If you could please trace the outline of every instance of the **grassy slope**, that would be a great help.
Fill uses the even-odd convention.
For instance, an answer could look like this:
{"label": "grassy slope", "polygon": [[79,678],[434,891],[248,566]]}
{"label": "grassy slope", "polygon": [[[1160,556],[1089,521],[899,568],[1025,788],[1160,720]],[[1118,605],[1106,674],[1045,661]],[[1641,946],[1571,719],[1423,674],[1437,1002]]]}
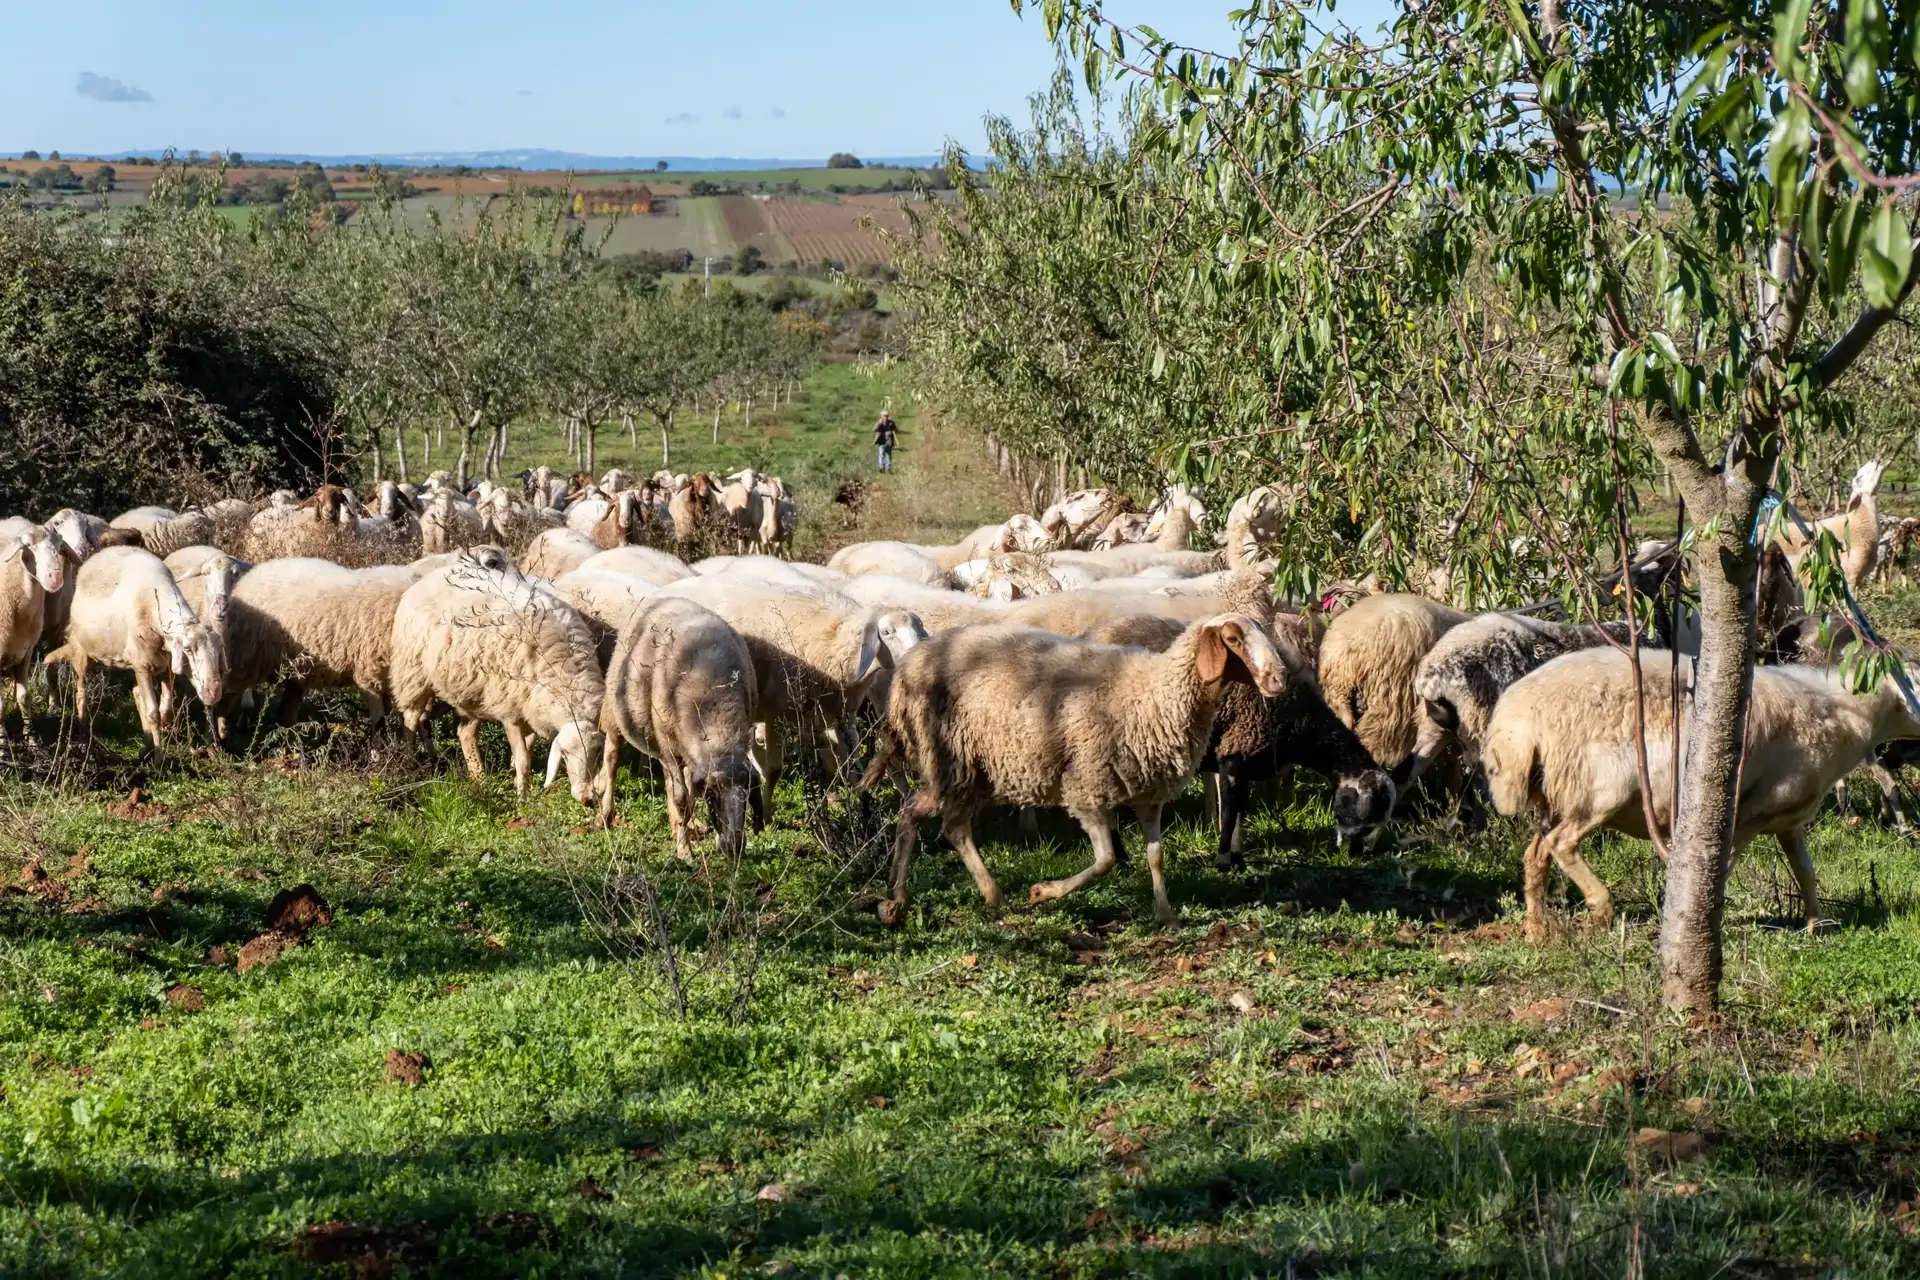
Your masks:
{"label": "grassy slope", "polygon": [[[273,740],[246,766],[183,755],[149,767],[132,758],[125,698],[111,699],[94,765],[63,770],[63,784],[0,779],[0,852],[10,869],[38,856],[57,885],[0,901],[0,1266],[26,1274],[301,1274],[308,1258],[449,1275],[864,1274],[1620,1276],[1637,1239],[1650,1276],[1913,1275],[1920,1247],[1893,1212],[1920,1177],[1919,858],[1910,844],[1827,820],[1814,848],[1837,931],[1813,941],[1783,930],[1789,883],[1770,847],[1741,862],[1733,885],[1728,1028],[1711,1036],[1662,1019],[1649,978],[1655,867],[1644,845],[1610,840],[1595,864],[1620,889],[1626,927],[1533,951],[1515,939],[1518,831],[1440,842],[1421,830],[1371,861],[1336,848],[1319,792],[1255,819],[1247,874],[1216,876],[1191,797],[1172,826],[1171,889],[1184,925],[1156,931],[1139,862],[1061,905],[989,918],[956,857],[929,837],[914,871],[915,911],[897,935],[845,904],[876,889],[883,828],[793,782],[741,876],[759,962],[750,1005],[735,1003],[751,947],[701,948],[710,882],[670,864],[657,785],[627,778],[614,833],[575,834],[580,811],[557,792],[518,808],[498,774],[477,785],[365,762],[366,743],[347,732],[296,772]],[[834,539],[852,536],[820,496],[867,467],[867,425],[885,398],[904,421],[901,472],[873,490],[863,530],[945,538],[1006,504],[974,448],[916,415],[905,375],[831,368],[751,446],[683,444],[685,464],[758,462],[784,472]],[[682,950],[690,1013],[674,1018],[658,958],[608,923],[606,899],[632,866],[653,871]],[[335,919],[273,965],[242,974],[208,955],[256,936],[273,893],[305,880],[320,888]],[[1009,895],[1085,861],[1084,837],[1054,823],[1034,845],[993,824],[983,847]],[[1626,1153],[1641,1125],[1715,1137],[1709,1158],[1674,1169]],[[389,1052],[425,1055],[418,1086],[388,1078]],[[307,1228],[336,1220],[371,1225],[365,1233],[317,1245]],[[109,810],[137,781],[164,810]]]}

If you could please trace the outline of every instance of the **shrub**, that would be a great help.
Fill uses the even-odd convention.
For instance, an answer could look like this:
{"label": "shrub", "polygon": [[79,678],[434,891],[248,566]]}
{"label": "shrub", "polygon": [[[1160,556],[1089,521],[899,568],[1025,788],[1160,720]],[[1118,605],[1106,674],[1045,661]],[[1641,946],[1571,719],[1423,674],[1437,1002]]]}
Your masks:
{"label": "shrub", "polygon": [[827,162],[827,167],[834,169],[859,169],[863,167],[863,162],[853,154],[845,152],[836,152],[830,156]]}

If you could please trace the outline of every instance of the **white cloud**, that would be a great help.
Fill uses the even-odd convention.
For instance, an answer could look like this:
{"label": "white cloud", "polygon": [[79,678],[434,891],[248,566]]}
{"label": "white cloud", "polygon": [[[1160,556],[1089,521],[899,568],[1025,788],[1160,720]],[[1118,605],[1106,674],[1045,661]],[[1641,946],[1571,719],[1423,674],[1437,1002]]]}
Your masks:
{"label": "white cloud", "polygon": [[724,117],[729,120],[739,120],[743,118],[743,110],[738,106],[729,106],[723,113]]}
{"label": "white cloud", "polygon": [[83,71],[78,74],[75,88],[78,95],[96,101],[112,103],[145,102],[154,101],[149,91],[128,84],[116,78],[98,75],[90,71]]}
{"label": "white cloud", "polygon": [[672,116],[667,117],[664,123],[670,126],[696,123],[698,118],[693,113],[683,111]]}
{"label": "white cloud", "polygon": [[776,119],[784,119],[787,113],[785,108],[776,106],[769,111],[770,117]]}

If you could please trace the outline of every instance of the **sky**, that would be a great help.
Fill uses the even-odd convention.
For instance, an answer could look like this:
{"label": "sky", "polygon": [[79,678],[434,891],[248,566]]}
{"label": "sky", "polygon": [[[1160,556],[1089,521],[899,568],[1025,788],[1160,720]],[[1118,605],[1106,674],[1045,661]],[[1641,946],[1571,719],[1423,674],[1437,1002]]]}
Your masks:
{"label": "sky", "polygon": [[[538,147],[592,154],[822,158],[837,150],[869,155],[931,155],[952,139],[977,152],[988,113],[1024,118],[1026,97],[1048,80],[1054,60],[1037,12],[1017,17],[1006,0],[568,0],[567,4],[455,0],[0,0],[0,153],[56,149],[75,155],[169,147],[260,155],[469,151]],[[1225,15],[1239,0],[1113,0],[1109,14],[1209,48],[1232,43]],[[1365,12],[1378,14],[1387,0],[1358,0]]]}

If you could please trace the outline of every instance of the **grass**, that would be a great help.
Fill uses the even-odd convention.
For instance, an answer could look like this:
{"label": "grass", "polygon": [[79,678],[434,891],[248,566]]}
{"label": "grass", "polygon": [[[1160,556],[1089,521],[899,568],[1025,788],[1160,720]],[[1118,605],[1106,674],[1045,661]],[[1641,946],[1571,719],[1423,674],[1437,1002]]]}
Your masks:
{"label": "grass", "polygon": [[[1518,941],[1518,830],[1459,835],[1425,823],[1371,857],[1335,844],[1323,792],[1255,810],[1245,872],[1217,875],[1196,794],[1179,805],[1168,835],[1179,929],[1155,929],[1141,858],[1059,904],[989,915],[954,854],[926,833],[905,927],[886,932],[859,902],[877,892],[890,792],[873,811],[791,780],[737,875],[672,863],[657,782],[625,777],[615,831],[589,834],[562,791],[514,803],[497,731],[483,737],[492,775],[472,784],[414,764],[351,726],[269,734],[240,762],[179,745],[142,757],[122,694],[89,726],[64,725],[65,753],[0,779],[0,945],[0,1269],[19,1275],[796,1275],[1753,1277],[1912,1276],[1920,1266],[1920,975],[1920,846],[1829,816],[1813,843],[1833,931],[1812,940],[1790,930],[1791,882],[1770,845],[1743,858],[1731,882],[1726,1022],[1703,1030],[1660,1014],[1652,974],[1658,866],[1644,843],[1611,839],[1593,852],[1626,921],[1606,934],[1571,924],[1539,951]],[[716,447],[690,422],[680,465],[763,464],[798,482],[815,549],[854,535],[950,536],[1008,502],[975,445],[918,409],[907,370],[831,366],[792,407]],[[1087,861],[1084,836],[1051,820],[1032,841],[995,820],[982,848],[1009,895]],[[857,530],[817,495],[868,470],[867,427],[886,399],[904,424],[898,473],[873,484]],[[235,965],[283,889],[315,887],[332,916],[264,967]],[[647,914],[630,913],[643,870],[669,922],[685,1016]]]}

